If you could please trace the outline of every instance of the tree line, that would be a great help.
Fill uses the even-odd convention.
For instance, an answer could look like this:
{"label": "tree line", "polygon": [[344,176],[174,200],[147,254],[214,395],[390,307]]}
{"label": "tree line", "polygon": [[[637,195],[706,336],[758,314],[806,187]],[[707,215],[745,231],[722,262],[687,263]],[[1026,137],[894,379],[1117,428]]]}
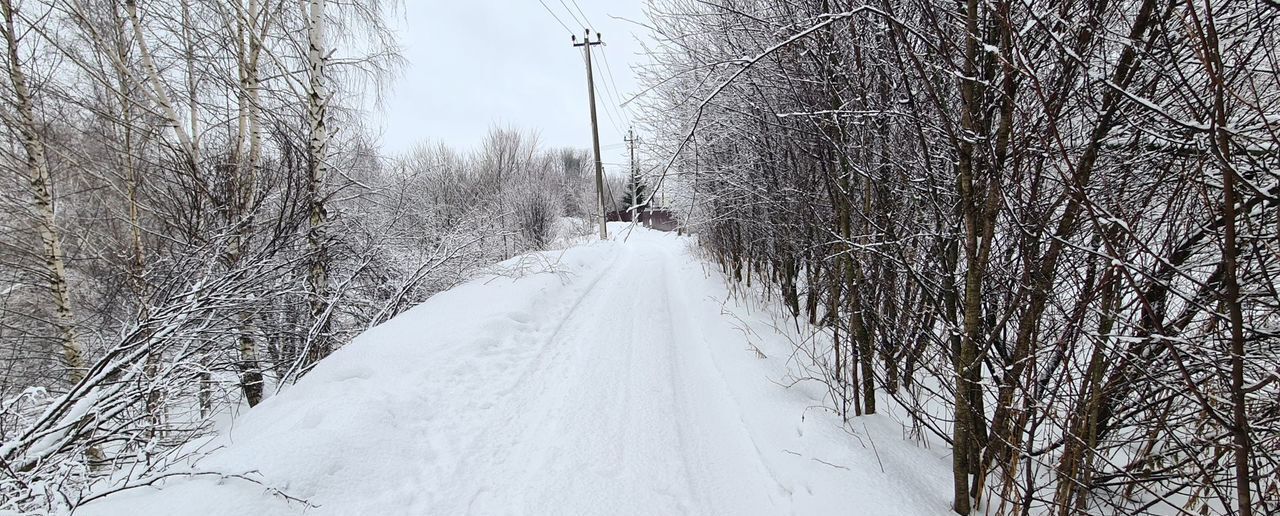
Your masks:
{"label": "tree line", "polygon": [[476,150],[462,152],[441,144],[423,144],[396,159],[381,155],[366,122],[365,108],[402,63],[388,20],[393,6],[376,1],[355,2],[260,0],[0,0],[4,77],[0,86],[0,443],[0,511],[62,511],[109,492],[155,481],[194,452],[182,445],[208,433],[216,417],[240,406],[252,406],[299,377],[352,336],[508,257],[550,245],[567,217],[593,210],[589,157],[579,149],[545,149],[531,132],[495,127]]}
{"label": "tree line", "polygon": [[1280,337],[1280,246],[1280,10],[1274,2],[1115,0],[1028,2],[1001,0],[797,0],[655,0],[647,6],[656,40],[642,73],[645,123],[668,160],[652,174],[682,192],[682,211],[706,251],[734,282],[777,298],[814,335],[795,346],[813,377],[827,386],[829,407],[846,418],[883,411],[889,402],[915,438],[951,447],[956,514],[1262,514],[1280,510]]}

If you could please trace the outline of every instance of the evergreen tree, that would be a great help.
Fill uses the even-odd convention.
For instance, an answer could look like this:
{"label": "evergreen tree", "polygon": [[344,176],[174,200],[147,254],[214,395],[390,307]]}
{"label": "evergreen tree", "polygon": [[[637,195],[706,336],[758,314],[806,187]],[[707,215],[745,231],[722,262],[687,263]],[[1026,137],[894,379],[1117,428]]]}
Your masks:
{"label": "evergreen tree", "polygon": [[638,174],[633,174],[629,179],[624,190],[622,201],[624,210],[630,211],[634,208],[634,215],[638,216],[648,208],[649,204],[649,191],[647,186]]}

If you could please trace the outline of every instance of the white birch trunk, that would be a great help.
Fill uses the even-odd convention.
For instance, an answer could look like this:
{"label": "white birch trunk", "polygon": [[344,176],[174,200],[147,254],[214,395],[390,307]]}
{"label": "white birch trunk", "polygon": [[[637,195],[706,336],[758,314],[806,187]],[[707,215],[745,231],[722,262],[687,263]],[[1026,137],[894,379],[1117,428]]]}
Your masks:
{"label": "white birch trunk", "polygon": [[[240,10],[237,27],[237,45],[239,52],[238,132],[235,144],[233,188],[227,223],[233,229],[228,248],[228,262],[232,268],[238,265],[254,229],[253,205],[261,159],[258,63],[261,47],[261,37],[256,33],[261,22],[265,32],[267,22],[263,21],[258,0],[248,0],[247,8]],[[236,315],[240,326],[237,338],[241,387],[249,406],[257,405],[263,397],[263,379],[256,347],[253,312],[245,308]],[[245,140],[249,142],[247,156],[242,152]]]}
{"label": "white birch trunk", "polygon": [[332,348],[328,340],[327,306],[328,302],[327,255],[325,229],[327,218],[325,203],[325,182],[328,176],[327,155],[329,140],[329,131],[327,125],[327,112],[329,97],[325,77],[328,56],[325,44],[325,14],[326,0],[301,0],[300,4],[307,16],[309,85],[308,90],[308,116],[310,127],[308,154],[309,171],[308,184],[310,198],[308,247],[312,260],[308,276],[313,324],[310,343],[305,360],[308,367],[328,355]]}
{"label": "white birch trunk", "polygon": [[[182,149],[185,154],[192,173],[196,173],[199,160],[199,151],[188,129],[184,125],[175,109],[165,86],[160,77],[143,33],[140,21],[138,17],[136,0],[125,0],[126,11],[134,34],[134,38],[138,46],[141,58],[154,98],[159,105],[168,123],[172,127]],[[195,124],[194,111],[190,123]]]}
{"label": "white birch trunk", "polygon": [[71,385],[79,383],[83,378],[85,367],[83,352],[77,336],[59,232],[56,227],[50,175],[46,158],[45,145],[35,117],[33,103],[19,57],[14,21],[14,9],[10,0],[0,0],[0,10],[4,20],[4,35],[9,63],[9,79],[14,92],[14,103],[18,115],[15,122],[26,157],[26,164],[38,231],[43,245],[45,266],[56,314],[55,323],[59,330],[63,362],[67,369],[66,381]]}
{"label": "white birch trunk", "polygon": [[[144,248],[139,195],[140,180],[134,156],[134,124],[136,119],[130,94],[130,77],[125,74],[117,74],[118,97],[123,135],[123,147],[119,154],[120,162],[124,169],[126,185],[125,189],[130,233],[130,276],[138,306],[137,321],[147,321],[151,315],[149,303],[150,288],[146,280],[146,253]],[[158,391],[153,390],[147,393],[146,406],[152,425],[148,435],[155,437],[164,419]],[[147,380],[153,380],[158,374],[160,357],[158,353],[148,350],[144,370]],[[127,59],[127,53],[122,32],[124,28],[118,28],[116,53],[122,63]]]}

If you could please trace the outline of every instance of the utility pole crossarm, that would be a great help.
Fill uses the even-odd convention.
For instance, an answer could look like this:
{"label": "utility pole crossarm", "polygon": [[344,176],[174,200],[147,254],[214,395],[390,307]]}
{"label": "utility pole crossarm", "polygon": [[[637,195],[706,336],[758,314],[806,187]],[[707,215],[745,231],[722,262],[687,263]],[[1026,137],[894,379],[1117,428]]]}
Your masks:
{"label": "utility pole crossarm", "polygon": [[585,31],[583,42],[578,42],[575,36],[571,36],[574,47],[582,47],[586,63],[588,91],[596,174],[596,185],[599,213],[599,230],[601,240],[607,239],[603,173],[603,167],[600,148],[593,77],[590,47],[602,44],[600,35],[597,31],[595,41],[591,41],[591,34],[589,29]]}

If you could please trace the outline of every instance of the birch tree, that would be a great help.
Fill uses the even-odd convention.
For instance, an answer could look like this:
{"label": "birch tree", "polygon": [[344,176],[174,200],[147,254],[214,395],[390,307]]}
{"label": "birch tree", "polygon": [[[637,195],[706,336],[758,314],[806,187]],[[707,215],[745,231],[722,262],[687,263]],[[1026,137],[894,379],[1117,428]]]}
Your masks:
{"label": "birch tree", "polygon": [[25,32],[17,23],[19,14],[11,0],[4,0],[0,5],[6,49],[6,61],[11,97],[4,115],[12,128],[16,130],[25,155],[25,168],[29,185],[36,230],[43,245],[45,272],[56,317],[55,324],[59,332],[67,385],[74,385],[83,379],[85,366],[84,350],[78,339],[62,246],[62,238],[56,222],[52,180],[46,156],[46,148],[42,133],[44,125],[37,118],[34,98],[24,68],[23,50],[19,48]]}

